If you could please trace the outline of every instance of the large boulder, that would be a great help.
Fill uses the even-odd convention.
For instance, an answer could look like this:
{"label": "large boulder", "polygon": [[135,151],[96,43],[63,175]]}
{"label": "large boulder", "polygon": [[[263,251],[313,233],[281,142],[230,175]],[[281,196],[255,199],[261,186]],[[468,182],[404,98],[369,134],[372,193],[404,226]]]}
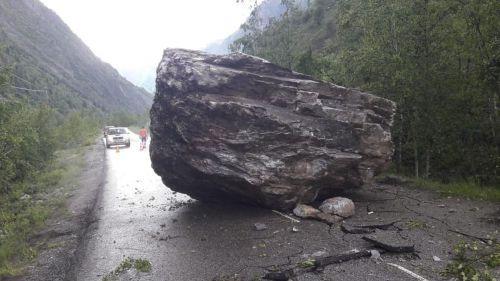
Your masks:
{"label": "large boulder", "polygon": [[317,198],[335,195],[339,190],[361,186],[387,167],[393,152],[390,130],[395,107],[393,102],[373,95],[323,82],[278,66],[259,58],[239,53],[224,56],[210,55],[202,52],[177,49],[167,49],[157,70],[156,93],[151,111],[151,129],[152,139],[150,150],[153,168],[170,189],[187,194],[196,199],[214,201],[236,201],[252,203],[283,210],[292,209],[298,203],[309,203]]}

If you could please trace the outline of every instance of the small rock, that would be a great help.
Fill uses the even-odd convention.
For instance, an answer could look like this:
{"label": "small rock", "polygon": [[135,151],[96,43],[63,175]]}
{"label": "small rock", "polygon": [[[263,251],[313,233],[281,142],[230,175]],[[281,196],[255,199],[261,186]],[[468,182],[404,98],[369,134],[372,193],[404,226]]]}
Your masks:
{"label": "small rock", "polygon": [[433,256],[433,260],[437,262],[441,261],[441,259],[439,257],[435,256]]}
{"label": "small rock", "polygon": [[335,197],[326,200],[320,205],[319,209],[325,213],[339,216],[345,218],[352,217],[355,213],[355,206],[352,200],[342,197]]}
{"label": "small rock", "polygon": [[445,208],[447,206],[443,204],[439,204],[441,205],[437,205],[437,207],[441,208]]}
{"label": "small rock", "polygon": [[294,215],[295,215],[301,218],[316,218],[317,216],[320,212],[319,210],[311,206],[303,204],[298,204],[293,210]]}
{"label": "small rock", "polygon": [[299,232],[299,231],[298,227],[294,226],[292,228],[292,232]]}
{"label": "small rock", "polygon": [[381,258],[381,255],[379,251],[377,250],[370,250],[371,256],[372,259],[376,259],[377,260]]}
{"label": "small rock", "polygon": [[326,223],[330,225],[337,223],[343,220],[343,218],[339,216],[335,215],[328,214],[324,213],[318,213],[316,217],[316,219],[317,219]]}
{"label": "small rock", "polygon": [[449,213],[455,213],[458,211],[455,209],[449,209]]}
{"label": "small rock", "polygon": [[479,207],[474,207],[469,210],[471,211],[479,211],[480,210]]}
{"label": "small rock", "polygon": [[254,224],[255,230],[260,231],[266,230],[268,228],[266,224],[260,223],[256,223]]}
{"label": "small rock", "polygon": [[312,254],[311,255],[312,258],[316,258],[324,256],[328,255],[327,254],[327,252],[323,250],[321,250],[316,252],[315,252]]}

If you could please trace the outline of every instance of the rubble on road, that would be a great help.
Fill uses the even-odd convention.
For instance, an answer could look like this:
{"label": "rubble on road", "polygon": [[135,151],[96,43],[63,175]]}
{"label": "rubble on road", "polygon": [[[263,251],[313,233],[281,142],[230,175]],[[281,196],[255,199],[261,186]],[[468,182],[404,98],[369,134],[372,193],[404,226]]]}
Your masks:
{"label": "rubble on road", "polygon": [[321,211],[311,206],[303,204],[298,204],[293,210],[294,215],[301,218],[317,218],[317,216]]}
{"label": "rubble on road", "polygon": [[320,206],[319,208],[323,213],[339,216],[343,218],[347,218],[353,216],[355,213],[355,207],[354,202],[350,199],[342,197],[332,197],[334,198],[326,199]]}

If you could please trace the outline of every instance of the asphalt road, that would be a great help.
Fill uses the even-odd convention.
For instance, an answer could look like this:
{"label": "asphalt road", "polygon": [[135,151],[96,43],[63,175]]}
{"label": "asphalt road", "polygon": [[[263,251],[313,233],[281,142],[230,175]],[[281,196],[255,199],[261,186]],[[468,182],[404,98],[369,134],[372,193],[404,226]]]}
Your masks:
{"label": "asphalt road", "polygon": [[[117,266],[126,257],[148,259],[153,266],[150,273],[138,273],[132,270],[121,275],[119,280],[160,280],[164,281],[231,280],[258,280],[270,268],[286,267],[307,259],[314,255],[335,254],[371,247],[360,235],[343,233],[338,226],[330,227],[321,222],[305,220],[296,223],[269,210],[229,204],[208,204],[197,202],[182,194],[175,194],[162,184],[161,179],[152,171],[148,150],[140,151],[138,140],[134,138],[130,149],[123,148],[118,151],[111,149],[106,151],[107,180],[96,205],[95,218],[84,238],[79,262],[76,266],[76,280],[87,281],[100,280]],[[419,280],[391,264],[397,264],[429,280],[444,279],[440,274],[451,257],[452,246],[459,241],[472,239],[448,230],[458,230],[477,236],[498,235],[498,222],[492,222],[488,219],[498,217],[498,205],[441,197],[433,193],[392,186],[375,186],[370,189],[348,194],[356,203],[357,215],[345,222],[352,224],[382,223],[398,220],[399,234],[417,247],[418,255],[383,255],[381,259],[361,259],[327,267],[322,273],[303,275],[296,280]],[[266,223],[268,229],[261,231],[254,230],[254,223]],[[298,231],[291,231],[294,226]]]}

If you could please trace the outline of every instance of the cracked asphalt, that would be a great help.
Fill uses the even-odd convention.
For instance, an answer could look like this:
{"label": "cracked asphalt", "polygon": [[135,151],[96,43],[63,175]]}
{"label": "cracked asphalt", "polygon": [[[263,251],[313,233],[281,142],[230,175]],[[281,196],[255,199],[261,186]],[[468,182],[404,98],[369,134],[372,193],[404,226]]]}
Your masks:
{"label": "cracked asphalt", "polygon": [[[130,149],[106,150],[107,181],[96,204],[95,218],[84,237],[75,271],[75,280],[100,280],[117,266],[126,257],[148,259],[153,266],[150,273],[126,272],[120,276],[120,280],[184,280],[188,281],[207,280],[258,280],[270,269],[285,268],[308,259],[311,255],[338,254],[358,249],[372,248],[369,243],[361,239],[363,235],[343,233],[338,224],[332,227],[320,222],[300,219],[299,224],[268,210],[249,206],[225,204],[208,204],[195,201],[182,194],[175,194],[162,184],[161,180],[152,170],[148,151],[140,151],[138,141],[134,138]],[[357,215],[343,222],[352,225],[378,224],[398,221],[394,230],[417,249],[417,255],[382,255],[382,259],[366,258],[328,266],[320,273],[310,273],[300,276],[296,280],[418,280],[389,263],[397,264],[429,280],[447,280],[440,274],[452,256],[452,246],[461,241],[473,241],[479,238],[498,237],[498,219],[500,212],[498,204],[451,198],[443,198],[432,192],[397,186],[376,185],[343,195],[355,200]],[[265,223],[268,229],[260,231],[255,230],[254,223]],[[292,231],[293,226],[297,228],[297,232]],[[442,261],[434,261],[436,256]]]}

